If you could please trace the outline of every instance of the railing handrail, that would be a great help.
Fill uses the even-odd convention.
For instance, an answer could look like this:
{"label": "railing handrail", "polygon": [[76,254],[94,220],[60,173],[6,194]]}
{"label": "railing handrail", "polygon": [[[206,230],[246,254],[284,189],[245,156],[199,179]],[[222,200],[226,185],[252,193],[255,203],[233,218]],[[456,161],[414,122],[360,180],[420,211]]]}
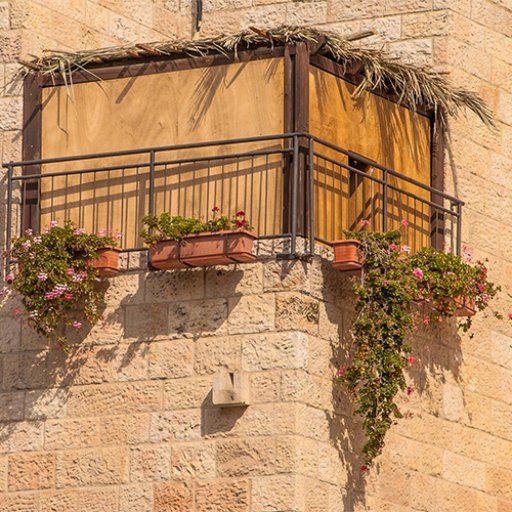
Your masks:
{"label": "railing handrail", "polygon": [[152,151],[156,153],[166,151],[175,151],[184,149],[188,149],[235,144],[241,144],[251,142],[258,142],[268,140],[290,139],[296,136],[305,136],[309,135],[301,132],[294,132],[290,133],[276,134],[230,139],[226,139],[201,142],[162,146],[151,147],[129,150],[122,150],[111,152],[105,152],[42,159],[13,162],[5,162],[1,164],[5,168],[9,168],[56,163],[114,157],[141,154],[148,154]]}
{"label": "railing handrail", "polygon": [[[417,186],[451,201],[456,204],[460,204],[463,206],[465,203],[458,198],[407,176],[370,159],[351,151],[340,147],[314,135],[309,135],[313,140],[323,145],[341,153],[351,158],[369,166],[379,169],[384,172],[390,174],[416,186]],[[352,170],[356,171],[358,170],[354,169]]]}

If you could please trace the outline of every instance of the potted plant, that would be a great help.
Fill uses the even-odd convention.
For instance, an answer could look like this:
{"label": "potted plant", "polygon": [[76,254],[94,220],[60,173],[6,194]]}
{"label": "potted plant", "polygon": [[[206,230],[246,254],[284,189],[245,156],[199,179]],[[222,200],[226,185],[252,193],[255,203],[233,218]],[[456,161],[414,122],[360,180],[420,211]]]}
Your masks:
{"label": "potted plant", "polygon": [[120,233],[112,234],[105,229],[100,229],[97,233],[97,235],[102,241],[104,245],[97,248],[95,257],[90,258],[89,262],[92,267],[98,270],[100,277],[113,277],[119,273],[119,256],[122,251],[117,245],[122,236]]}
{"label": "potted plant", "polygon": [[334,258],[332,264],[333,268],[344,271],[357,270],[361,269],[364,259],[361,249],[361,242],[355,239],[348,239],[346,240],[339,240],[331,242]]}
{"label": "potted plant", "polygon": [[163,213],[159,216],[153,215],[148,215],[143,218],[145,227],[142,233],[143,240],[150,246],[151,263],[153,267],[160,269],[171,269],[215,265],[222,265],[255,261],[256,256],[252,254],[253,241],[257,238],[250,230],[250,226],[245,218],[245,212],[239,211],[231,219],[221,214],[218,207],[212,208],[213,218],[204,223],[195,218],[186,218],[179,216],[172,216],[168,213]]}
{"label": "potted plant", "polygon": [[60,227],[56,221],[52,221],[40,236],[35,235],[30,228],[25,232],[25,236],[14,240],[10,252],[13,262],[17,263],[17,273],[6,276],[6,281],[23,296],[23,303],[28,312],[28,321],[40,335],[47,337],[56,336],[56,340],[61,346],[65,347],[65,338],[56,334],[60,328],[69,325],[77,329],[81,329],[82,323],[76,319],[70,319],[68,313],[78,310],[82,310],[87,320],[93,325],[99,317],[99,307],[104,301],[104,292],[96,290],[94,284],[98,277],[98,270],[95,263],[99,255],[98,250],[106,246],[115,246],[115,241],[112,237],[87,234],[82,228],[76,228],[70,220]]}
{"label": "potted plant", "polygon": [[[376,233],[362,231],[347,233],[347,237],[360,241],[364,259],[362,277],[355,282],[354,289],[357,296],[356,310],[357,317],[352,329],[355,352],[349,366],[340,368],[337,379],[356,395],[359,405],[357,411],[363,418],[363,425],[367,438],[363,451],[365,459],[361,469],[367,470],[373,461],[382,451],[387,431],[397,418],[402,417],[394,397],[401,391],[412,393],[412,388],[406,385],[404,369],[416,361],[405,338],[419,325],[427,325],[433,318],[437,321],[462,314],[472,314],[469,310],[461,310],[473,304],[478,312],[489,307],[489,301],[499,292],[499,287],[488,280],[487,269],[482,262],[473,263],[465,257],[442,253],[430,248],[423,249],[412,255],[400,250],[400,231]],[[414,305],[419,302],[426,302],[432,309],[432,314],[424,315],[423,310]],[[466,332],[471,326],[471,317],[467,317],[458,324]]]}

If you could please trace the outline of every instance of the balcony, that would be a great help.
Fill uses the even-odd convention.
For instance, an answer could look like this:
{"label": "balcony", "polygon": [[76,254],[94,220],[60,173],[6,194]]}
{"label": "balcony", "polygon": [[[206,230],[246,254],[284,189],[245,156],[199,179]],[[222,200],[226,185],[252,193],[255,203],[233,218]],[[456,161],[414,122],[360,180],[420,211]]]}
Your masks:
{"label": "balcony", "polygon": [[403,218],[409,222],[402,241],[414,251],[429,245],[458,254],[460,250],[462,202],[458,199],[357,154],[307,133],[291,133],[268,136],[224,140],[10,163],[6,163],[8,182],[7,246],[27,228],[39,231],[52,220],[64,221],[70,219],[91,233],[103,229],[123,233],[122,248],[125,252],[145,250],[140,235],[142,215],[167,211],[174,215],[193,216],[207,220],[214,205],[228,216],[243,209],[260,239],[284,239],[288,241],[279,257],[292,259],[311,256],[319,246],[344,237],[344,230],[358,230],[362,219],[369,221],[367,229],[382,231],[400,229]]}

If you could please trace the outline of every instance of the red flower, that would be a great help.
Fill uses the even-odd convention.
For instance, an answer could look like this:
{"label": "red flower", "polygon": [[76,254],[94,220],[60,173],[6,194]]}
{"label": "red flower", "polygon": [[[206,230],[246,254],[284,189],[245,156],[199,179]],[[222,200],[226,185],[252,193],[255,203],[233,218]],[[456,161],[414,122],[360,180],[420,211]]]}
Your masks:
{"label": "red flower", "polygon": [[221,209],[217,206],[215,206],[212,208],[212,212],[219,212],[220,210]]}
{"label": "red flower", "polygon": [[365,464],[362,464],[360,467],[360,471],[363,472],[368,472],[369,470],[369,466]]}
{"label": "red flower", "polygon": [[415,361],[416,360],[414,356],[409,356],[407,360],[408,360],[408,363],[413,364]]}
{"label": "red flower", "polygon": [[412,385],[408,385],[410,386],[407,386],[406,391],[407,395],[409,396],[413,394],[414,390],[413,386]]}
{"label": "red flower", "polygon": [[508,317],[511,321],[512,319],[512,312],[508,313]]}
{"label": "red flower", "polygon": [[64,299],[67,300],[72,300],[73,298],[73,294],[71,293],[64,293]]}
{"label": "red flower", "polygon": [[242,210],[241,210],[236,213],[237,218],[239,216],[243,216],[241,217],[245,216],[245,212]]}
{"label": "red flower", "polygon": [[242,227],[246,225],[247,223],[247,221],[245,220],[236,220],[235,222],[236,226],[241,228]]}
{"label": "red flower", "polygon": [[13,316],[15,316],[15,317],[20,315],[21,313],[20,309],[18,308],[14,308],[13,311]]}
{"label": "red flower", "polygon": [[343,366],[339,368],[337,375],[339,377],[343,377],[346,371],[346,368]]}

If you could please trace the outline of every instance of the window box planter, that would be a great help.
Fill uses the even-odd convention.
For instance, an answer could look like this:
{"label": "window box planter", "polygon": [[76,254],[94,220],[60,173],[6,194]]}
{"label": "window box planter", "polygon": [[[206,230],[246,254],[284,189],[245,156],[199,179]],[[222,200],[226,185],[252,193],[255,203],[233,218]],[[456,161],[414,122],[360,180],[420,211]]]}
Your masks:
{"label": "window box planter", "polygon": [[361,243],[357,240],[341,240],[332,242],[332,245],[334,253],[334,259],[332,263],[333,268],[340,270],[347,271],[360,270],[362,267],[364,259],[360,251]]}
{"label": "window box planter", "polygon": [[98,258],[90,259],[90,265],[99,271],[99,277],[111,277],[117,275],[119,271],[119,256],[121,249],[109,246],[107,247],[102,247],[98,249]]}
{"label": "window box planter", "polygon": [[181,242],[170,240],[157,242],[150,247],[151,261],[152,266],[158,269],[170,269],[216,265],[224,265],[256,261],[256,256],[252,254],[253,241],[257,238],[253,233],[242,230],[232,231],[210,232],[190,235],[186,235]]}

